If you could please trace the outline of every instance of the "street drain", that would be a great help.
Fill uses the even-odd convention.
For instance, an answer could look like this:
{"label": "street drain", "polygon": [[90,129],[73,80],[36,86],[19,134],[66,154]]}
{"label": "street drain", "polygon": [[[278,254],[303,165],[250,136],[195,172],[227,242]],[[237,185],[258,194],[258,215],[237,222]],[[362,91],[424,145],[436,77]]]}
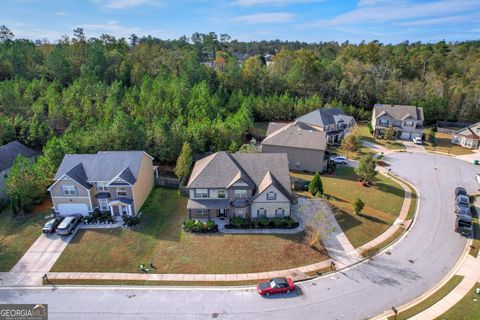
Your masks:
{"label": "street drain", "polygon": [[416,262],[413,260],[407,260],[412,264]]}
{"label": "street drain", "polygon": [[386,252],[387,255],[391,255],[392,253],[389,251]]}
{"label": "street drain", "polygon": [[212,313],[212,318],[214,318],[214,319],[218,318],[219,314],[220,313]]}

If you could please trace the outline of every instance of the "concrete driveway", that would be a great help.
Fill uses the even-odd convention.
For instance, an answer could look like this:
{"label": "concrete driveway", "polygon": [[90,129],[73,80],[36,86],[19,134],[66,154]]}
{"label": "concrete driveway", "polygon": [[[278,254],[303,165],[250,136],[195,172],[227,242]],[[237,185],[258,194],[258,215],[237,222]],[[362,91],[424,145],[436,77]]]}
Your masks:
{"label": "concrete driveway", "polygon": [[420,213],[407,235],[388,250],[366,263],[361,263],[333,275],[299,285],[297,293],[262,299],[253,288],[238,288],[197,289],[128,287],[42,288],[35,289],[9,288],[0,289],[0,303],[25,303],[40,302],[49,304],[50,319],[113,319],[293,319],[364,319],[381,314],[392,307],[404,304],[418,297],[441,281],[458,262],[467,243],[466,239],[454,232],[453,194],[455,186],[464,185],[470,193],[477,191],[478,187],[472,177],[475,172],[473,165],[447,156],[427,153],[403,153],[389,154],[387,160],[395,174],[413,183],[420,192]]}
{"label": "concrete driveway", "polygon": [[74,235],[72,235],[61,237],[55,234],[42,234],[34,243],[24,255],[8,273],[3,273],[0,277],[2,280],[0,283],[2,286],[19,285],[37,285],[41,284],[41,277],[51,269]]}

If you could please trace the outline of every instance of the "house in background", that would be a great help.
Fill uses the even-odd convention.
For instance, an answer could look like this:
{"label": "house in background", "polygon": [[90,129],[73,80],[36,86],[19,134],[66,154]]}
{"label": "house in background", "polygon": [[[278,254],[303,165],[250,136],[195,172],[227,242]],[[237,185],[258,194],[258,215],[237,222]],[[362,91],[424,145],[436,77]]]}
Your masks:
{"label": "house in background", "polygon": [[472,149],[478,149],[480,140],[480,122],[478,122],[455,132],[454,132],[452,136],[451,143],[459,145],[465,148]]}
{"label": "house in background", "polygon": [[324,108],[320,108],[298,118],[296,120],[312,126],[318,130],[326,132],[327,140],[328,143],[336,143],[341,141],[344,136],[348,133],[350,129],[356,125],[355,119],[351,116],[345,115],[342,110],[335,108],[328,107]]}
{"label": "house in background", "polygon": [[187,209],[190,218],[195,218],[240,217],[245,218],[282,217],[289,216],[292,197],[291,185],[286,154],[246,153],[238,153],[232,154],[221,151],[208,156],[195,162],[187,187],[189,194]]}
{"label": "house in background", "polygon": [[288,157],[289,169],[298,171],[319,172],[326,170],[328,163],[328,157],[324,157],[327,147],[327,139],[328,133],[313,126],[299,121],[291,123],[269,123],[267,131],[267,137],[261,142],[261,150],[265,153],[286,153]]}
{"label": "house in background", "polygon": [[8,200],[8,196],[5,192],[5,187],[8,174],[17,156],[21,155],[29,159],[34,162],[36,158],[36,153],[18,141],[14,141],[0,147],[0,199],[4,200]]}
{"label": "house in background", "polygon": [[65,156],[55,176],[55,181],[49,188],[55,212],[63,216],[78,214],[87,215],[97,208],[101,211],[110,211],[114,218],[120,218],[125,215],[134,216],[138,213],[153,187],[154,183],[154,176],[153,157],[142,151],[108,151],[95,154],[69,154]]}
{"label": "house in background", "polygon": [[374,131],[374,136],[383,136],[388,128],[393,128],[398,139],[405,140],[409,140],[415,137],[422,137],[424,116],[423,109],[420,107],[404,105],[375,104],[372,115],[372,127]]}

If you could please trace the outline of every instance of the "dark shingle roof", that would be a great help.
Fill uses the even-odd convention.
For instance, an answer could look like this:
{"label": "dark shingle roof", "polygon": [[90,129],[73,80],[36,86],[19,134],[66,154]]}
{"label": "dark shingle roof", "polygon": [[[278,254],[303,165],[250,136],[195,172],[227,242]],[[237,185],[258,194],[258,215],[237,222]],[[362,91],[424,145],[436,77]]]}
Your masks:
{"label": "dark shingle roof", "polygon": [[14,161],[18,155],[21,155],[28,158],[32,157],[36,155],[36,153],[18,141],[14,141],[0,147],[0,171],[11,167]]}
{"label": "dark shingle roof", "polygon": [[[124,180],[132,184],[135,183],[138,176],[142,160],[146,153],[143,151],[111,151],[105,152],[103,151],[96,154],[66,154],[55,176],[55,180],[59,179],[65,174],[75,174],[78,179],[83,179],[84,182],[91,181],[110,181],[118,175]],[[83,169],[83,173],[78,171],[78,168],[71,172],[76,167],[80,165]]]}
{"label": "dark shingle roof", "polygon": [[374,104],[375,113],[376,117],[386,113],[396,120],[403,120],[409,118],[409,117],[415,120],[420,121],[424,120],[423,108],[419,107],[407,105],[398,105],[378,104]]}
{"label": "dark shingle roof", "polygon": [[343,120],[343,122],[348,123],[354,118],[344,114],[340,109],[336,108],[320,108],[296,119],[297,120],[305,123],[322,127],[335,124]]}
{"label": "dark shingle roof", "polygon": [[260,185],[265,185],[264,179],[268,178],[272,183],[277,185],[282,193],[291,199],[291,189],[287,155],[280,153],[271,154],[267,153],[242,153],[228,154],[227,152],[221,151],[204,158],[196,162],[189,181],[187,185],[188,188],[227,188],[236,179],[240,176],[244,177],[243,181],[248,184],[253,183],[258,195]]}
{"label": "dark shingle roof", "polygon": [[79,163],[68,171],[67,173],[66,171],[66,175],[87,189],[88,189],[92,188],[92,184],[88,183],[88,179],[83,165],[82,163]]}

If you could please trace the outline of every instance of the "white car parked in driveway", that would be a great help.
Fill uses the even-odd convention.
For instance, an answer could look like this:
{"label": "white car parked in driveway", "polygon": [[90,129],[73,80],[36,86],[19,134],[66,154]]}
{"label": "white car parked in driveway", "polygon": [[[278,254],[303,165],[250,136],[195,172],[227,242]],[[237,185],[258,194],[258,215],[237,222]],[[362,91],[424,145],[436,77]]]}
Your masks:
{"label": "white car parked in driveway", "polygon": [[414,138],[413,136],[412,142],[413,140],[414,144],[421,145],[423,144],[422,139],[421,137],[415,136]]}
{"label": "white car parked in driveway", "polygon": [[331,161],[332,160],[337,164],[341,164],[345,165],[348,164],[348,159],[346,157],[342,156],[334,156],[336,157],[331,157]]}

